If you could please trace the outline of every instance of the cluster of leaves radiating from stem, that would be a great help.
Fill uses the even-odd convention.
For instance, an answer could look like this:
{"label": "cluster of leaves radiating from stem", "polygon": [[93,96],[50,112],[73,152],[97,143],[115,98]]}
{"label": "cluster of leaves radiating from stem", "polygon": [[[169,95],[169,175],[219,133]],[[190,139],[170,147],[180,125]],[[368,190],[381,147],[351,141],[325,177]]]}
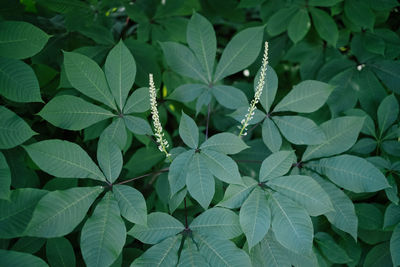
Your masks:
{"label": "cluster of leaves radiating from stem", "polygon": [[256,108],[257,109],[256,105],[259,101],[262,93],[265,82],[266,70],[268,62],[268,42],[265,42],[265,46],[263,59],[260,77],[258,83],[254,96],[254,99],[251,101],[250,106],[248,109],[248,112],[245,117],[241,122],[241,126],[238,127],[242,130],[240,130],[239,136],[246,136],[247,134],[247,127],[249,123],[252,119],[255,113]]}
{"label": "cluster of leaves radiating from stem", "polygon": [[153,78],[153,74],[149,74],[149,87],[150,99],[151,109],[152,119],[155,131],[156,140],[159,145],[158,147],[160,151],[165,153],[169,159],[170,155],[166,150],[169,146],[168,142],[165,138],[164,140],[164,135],[157,108],[156,90]]}

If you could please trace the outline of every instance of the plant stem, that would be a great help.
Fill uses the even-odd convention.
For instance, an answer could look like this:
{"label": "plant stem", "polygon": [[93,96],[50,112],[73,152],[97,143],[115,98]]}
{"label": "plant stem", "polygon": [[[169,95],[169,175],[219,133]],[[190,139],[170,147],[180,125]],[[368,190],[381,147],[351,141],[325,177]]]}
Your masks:
{"label": "plant stem", "polygon": [[169,168],[163,168],[165,169],[161,169],[155,172],[150,173],[139,176],[131,179],[127,180],[117,183],[119,185],[131,182],[132,181],[147,177],[153,175],[154,175],[165,172],[169,171]]}

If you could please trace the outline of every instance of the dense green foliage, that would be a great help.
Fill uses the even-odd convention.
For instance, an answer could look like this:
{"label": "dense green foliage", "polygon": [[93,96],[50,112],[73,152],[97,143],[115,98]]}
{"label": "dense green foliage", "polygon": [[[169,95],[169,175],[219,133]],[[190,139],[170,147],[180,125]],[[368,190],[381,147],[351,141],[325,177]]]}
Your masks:
{"label": "dense green foliage", "polygon": [[[400,266],[400,260],[400,142],[399,106],[400,82],[400,29],[399,2],[395,0],[136,0],[4,0],[0,9],[0,266],[241,266]],[[268,56],[263,52],[265,40],[269,43]]]}

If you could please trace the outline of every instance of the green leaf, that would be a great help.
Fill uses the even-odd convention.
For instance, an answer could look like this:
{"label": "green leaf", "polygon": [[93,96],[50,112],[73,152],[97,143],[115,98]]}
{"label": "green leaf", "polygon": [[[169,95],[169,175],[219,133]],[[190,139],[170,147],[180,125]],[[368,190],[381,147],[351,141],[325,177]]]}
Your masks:
{"label": "green leaf", "polygon": [[309,19],[308,11],[303,8],[298,10],[296,14],[292,17],[288,26],[288,34],[290,39],[295,43],[296,43],[303,39],[308,32],[311,26],[310,17]]}
{"label": "green leaf", "polygon": [[373,247],[368,253],[365,258],[363,266],[365,267],[386,266],[393,266],[389,242],[383,242]]}
{"label": "green leaf", "polygon": [[50,37],[43,31],[37,27],[29,23],[22,21],[2,21],[0,24],[0,56],[3,57],[21,59],[31,57],[41,51],[47,42]]}
{"label": "green leaf", "polygon": [[174,100],[182,102],[190,102],[194,100],[198,97],[206,90],[208,90],[208,86],[204,84],[184,84],[174,89],[174,91],[166,98],[169,99]]}
{"label": "green leaf", "polygon": [[261,45],[263,37],[264,29],[263,25],[260,27],[254,27],[248,28],[240,32],[233,37],[229,42],[222,53],[221,58],[218,64],[216,69],[214,79],[214,83],[222,79],[227,76],[237,72],[245,68],[251,64],[257,57],[261,49]]}
{"label": "green leaf", "polygon": [[54,139],[52,140],[47,140],[35,143],[24,147],[33,161],[44,171],[56,177],[73,178],[88,178],[105,181],[105,177],[97,166],[83,149],[79,146],[77,144],[61,140]]}
{"label": "green leaf", "polygon": [[205,18],[198,13],[194,13],[191,18],[187,26],[187,36],[186,38],[189,46],[195,54],[201,65],[207,74],[207,79],[210,83],[212,80],[212,76],[214,68],[214,62],[216,54],[217,45],[215,32],[211,23]]}
{"label": "green leaf", "polygon": [[97,205],[92,215],[85,223],[82,229],[80,244],[83,258],[87,266],[110,266],[118,257],[122,251],[126,238],[126,230],[125,225],[120,215],[120,214],[117,202],[114,198],[112,192],[107,192],[106,194]]}
{"label": "green leaf", "polygon": [[69,130],[81,130],[90,126],[100,121],[116,116],[109,111],[75,96],[65,95],[58,96],[50,100],[38,114],[43,118],[55,126],[58,127]]}
{"label": "green leaf", "polygon": [[251,193],[247,199],[243,204],[240,210],[239,218],[240,220],[240,225],[245,233],[249,248],[250,249],[262,240],[267,233],[269,229],[271,221],[271,212],[267,201],[267,197],[264,191],[260,188],[256,187]]}
{"label": "green leaf", "polygon": [[64,51],[64,64],[65,70],[68,80],[73,87],[82,93],[116,110],[117,108],[114,100],[107,83],[106,78],[101,68],[97,64],[97,63],[88,57],[77,53]]}
{"label": "green leaf", "polygon": [[37,78],[32,68],[28,65],[22,61],[13,59],[3,58],[0,57],[0,94],[6,98],[13,101],[18,102],[43,102],[41,98],[40,91],[39,83]]}
{"label": "green leaf", "polygon": [[17,237],[22,236],[24,232],[32,217],[33,212],[38,202],[48,191],[30,188],[24,188],[11,191],[9,198],[9,200],[0,200],[0,237],[5,239]]}
{"label": "green leaf", "polygon": [[284,137],[290,142],[294,144],[301,145],[307,144],[308,145],[315,145],[323,143],[326,139],[324,132],[310,119],[300,116],[274,116],[273,120],[276,124]]}
{"label": "green leaf", "polygon": [[282,138],[280,133],[277,127],[273,121],[269,118],[267,116],[264,121],[262,127],[262,138],[264,143],[268,148],[271,152],[277,152],[280,150],[282,143]]}
{"label": "green leaf", "polygon": [[0,199],[9,199],[10,192],[11,178],[11,172],[5,157],[4,157],[3,153],[0,152]]}
{"label": "green leaf", "polygon": [[400,79],[400,63],[397,61],[387,60],[383,60],[381,61],[380,61],[369,64],[377,75],[389,89],[397,93],[397,94],[400,93],[399,83]]}
{"label": "green leaf", "polygon": [[[265,81],[260,98],[260,102],[266,112],[269,112],[275,98],[278,87],[278,78],[276,73],[274,69],[269,65],[267,65],[266,70],[266,76]],[[254,79],[254,91],[256,91],[259,80],[262,66],[257,73]]]}
{"label": "green leaf", "polygon": [[101,138],[98,143],[97,154],[97,158],[99,165],[107,179],[110,183],[114,183],[119,176],[122,169],[123,161],[121,150],[119,149],[118,145],[111,140],[106,138]]}
{"label": "green leaf", "polygon": [[296,6],[290,6],[292,7],[283,8],[278,11],[272,15],[269,19],[267,23],[267,31],[269,35],[274,36],[278,35],[284,32],[288,27],[291,19],[298,9],[298,7]]}
{"label": "green leaf", "polygon": [[249,147],[242,141],[242,139],[235,135],[231,133],[227,133],[222,133],[214,135],[205,141],[200,147],[200,149],[208,149],[213,150],[226,154],[236,154],[245,149]]}
{"label": "green leaf", "polygon": [[127,233],[144,243],[149,244],[155,244],[161,242],[161,241],[177,234],[184,230],[184,227],[182,223],[170,215],[160,212],[153,212],[148,215],[147,220],[147,225],[141,225],[137,224]]}
{"label": "green leaf", "polygon": [[318,183],[314,181],[311,177],[302,175],[292,175],[288,176],[285,176],[274,178],[268,181],[267,185],[281,194],[293,200],[297,203],[304,207],[311,216],[318,216],[334,210],[328,194],[324,191]]}
{"label": "green leaf", "polygon": [[242,233],[239,222],[239,217],[233,211],[223,208],[216,207],[205,211],[193,220],[189,227],[192,230],[199,234],[212,236],[218,239],[232,239],[238,236]]}
{"label": "green leaf", "polygon": [[100,186],[95,187],[85,187],[73,188],[65,190],[59,190],[50,192],[40,199],[35,209],[31,220],[25,232],[25,236],[47,237],[45,238],[60,237],[73,231],[76,226],[84,219],[88,210],[94,201],[104,188]]}
{"label": "green leaf", "polygon": [[200,253],[198,249],[196,244],[190,238],[186,238],[184,244],[183,249],[180,256],[179,261],[178,267],[195,267],[199,266],[206,267],[210,267],[205,259]]}
{"label": "green leaf", "polygon": [[46,244],[46,254],[48,262],[52,266],[68,267],[72,267],[76,266],[76,263],[74,250],[69,240],[63,237],[49,239]]}
{"label": "green leaf", "polygon": [[399,112],[399,105],[396,98],[394,94],[388,96],[383,100],[379,106],[377,113],[380,132],[380,136],[382,136],[385,131],[395,122],[398,116]]}
{"label": "green leaf", "polygon": [[324,132],[326,136],[326,141],[321,144],[308,146],[304,153],[302,157],[302,161],[306,161],[312,159],[322,157],[326,157],[341,153],[346,151],[352,147],[355,143],[362,127],[364,122],[364,118],[358,117],[346,116],[348,117],[341,117],[330,120],[325,122],[320,125],[320,127]]}
{"label": "green leaf", "polygon": [[203,149],[200,154],[200,155],[204,160],[210,172],[217,178],[224,182],[231,184],[243,184],[236,162],[229,157],[224,154],[211,150]]}
{"label": "green leaf", "polygon": [[331,85],[321,82],[313,80],[306,80],[293,87],[293,88],[277,105],[274,109],[274,112],[281,111],[290,111],[304,113],[308,113],[316,111],[324,105],[332,91],[333,91],[333,87]]}
{"label": "green leaf", "polygon": [[309,8],[312,17],[313,23],[319,35],[322,39],[326,41],[330,44],[335,47],[339,37],[339,33],[338,28],[335,22],[331,16],[321,9],[315,8]]}
{"label": "green leaf", "polygon": [[288,172],[296,159],[293,151],[280,151],[274,153],[270,155],[263,161],[260,169],[259,178],[259,182],[264,182],[276,177],[282,176]]}
{"label": "green leaf", "polygon": [[398,224],[396,228],[394,230],[392,236],[390,240],[390,250],[392,259],[394,266],[396,266],[400,265],[400,224]]}
{"label": "green leaf", "polygon": [[135,80],[136,72],[136,64],[134,59],[132,55],[125,45],[121,39],[120,42],[110,51],[108,55],[104,67],[104,71],[112,94],[120,110],[123,109],[129,92],[132,87]]}
{"label": "green leaf", "polygon": [[338,3],[344,1],[342,0],[309,0],[308,4],[311,6],[317,6],[326,7],[330,7],[336,5]]}
{"label": "green leaf", "polygon": [[121,150],[125,147],[127,140],[127,133],[124,121],[123,119],[118,117],[103,131],[100,137],[100,139],[105,138],[110,140],[114,142],[118,145]]}
{"label": "green leaf", "polygon": [[141,118],[134,116],[128,115],[123,117],[124,121],[126,126],[132,133],[140,135],[151,135],[154,133],[153,132],[148,122],[145,120]]}
{"label": "green leaf", "polygon": [[40,258],[36,256],[26,253],[19,252],[10,250],[6,250],[0,249],[0,253],[1,263],[4,266],[22,266],[43,267],[48,267],[48,264]]}
{"label": "green leaf", "polygon": [[114,185],[113,188],[114,197],[118,202],[119,208],[122,216],[133,223],[144,225],[148,224],[147,223],[147,207],[146,202],[143,196],[139,191],[134,188],[130,186],[122,185]]}
{"label": "green leaf", "polygon": [[381,230],[383,227],[383,213],[378,207],[373,204],[367,203],[356,203],[355,206],[356,213],[359,221],[358,227],[361,229],[370,230]]}
{"label": "green leaf", "polygon": [[395,205],[391,203],[386,209],[384,216],[384,221],[383,228],[387,228],[387,227],[395,225],[399,223],[400,223],[400,206],[396,205]]}
{"label": "green leaf", "polygon": [[167,63],[174,71],[183,76],[189,77],[198,80],[202,81],[207,84],[209,84],[203,69],[198,60],[194,55],[192,51],[184,45],[172,42],[164,42],[160,43]]}
{"label": "green leaf", "polygon": [[253,179],[245,176],[243,179],[244,185],[231,184],[226,188],[225,192],[224,197],[218,205],[219,206],[231,209],[235,209],[241,207],[243,203],[247,198],[254,188],[257,186],[257,182]]}
{"label": "green leaf", "polygon": [[275,267],[290,267],[291,264],[287,256],[287,249],[278,243],[274,237],[271,231],[269,231],[262,241],[253,247],[250,252],[250,257],[253,265],[251,266],[258,267],[268,266]]}
{"label": "green leaf", "polygon": [[341,190],[331,183],[317,175],[312,175],[313,179],[321,186],[328,195],[333,206],[334,210],[324,214],[330,223],[339,229],[350,234],[357,241],[357,235],[358,219],[356,215],[354,206],[352,202],[348,196]]}
{"label": "green leaf", "polygon": [[200,252],[206,259],[209,265],[215,267],[236,267],[251,266],[250,260],[247,254],[242,250],[236,247],[234,243],[228,240],[223,240],[217,239],[212,236],[205,236],[197,234],[194,237],[196,242],[199,246]]}
{"label": "green leaf", "polygon": [[322,253],[329,261],[333,263],[344,264],[350,262],[351,260],[344,249],[336,243],[332,236],[324,232],[318,232],[315,236],[315,241]]}
{"label": "green leaf", "polygon": [[47,240],[43,238],[31,237],[22,237],[17,240],[17,242],[15,242],[11,248],[11,250],[27,253],[34,254],[38,252],[42,248],[46,241]]}
{"label": "green leaf", "polygon": [[0,133],[0,149],[7,149],[15,147],[23,143],[34,135],[36,134],[23,119],[22,119],[16,114],[10,110],[0,105],[0,118],[1,116],[0,125],[1,130]]}
{"label": "green leaf", "polygon": [[231,86],[221,85],[216,85],[211,88],[211,91],[215,97],[219,104],[229,109],[237,109],[244,106],[248,107],[248,101],[246,96],[241,90]]}
{"label": "green leaf", "polygon": [[188,172],[188,168],[195,151],[194,150],[191,150],[184,152],[179,155],[175,158],[170,166],[168,174],[168,178],[170,186],[171,194],[172,195],[174,195],[185,186],[186,182],[186,177]]}
{"label": "green leaf", "polygon": [[89,6],[85,3],[78,0],[38,0],[37,3],[53,11],[60,13],[67,13],[75,11],[76,13],[76,9],[81,9],[89,8]]}
{"label": "green leaf", "polygon": [[145,87],[144,87],[136,89],[130,96],[129,96],[123,109],[123,113],[126,114],[137,113],[141,113],[146,111],[150,109],[150,105],[149,88]]}
{"label": "green leaf", "polygon": [[207,164],[203,158],[198,154],[200,153],[195,153],[192,158],[191,162],[189,165],[186,177],[186,182],[187,188],[191,196],[205,209],[207,209],[214,195],[215,191],[215,183],[214,178],[212,174],[209,170]]}
{"label": "green leaf", "polygon": [[313,226],[309,216],[305,210],[286,197],[278,193],[274,193],[270,198],[270,202],[272,214],[272,230],[274,233],[278,242],[288,249],[299,254],[306,254],[311,253],[313,236]]}
{"label": "green leaf", "polygon": [[178,262],[178,251],[180,247],[182,237],[181,235],[177,235],[166,239],[160,243],[155,245],[150,248],[145,252],[130,265],[132,267],[147,267],[151,266],[158,267],[164,267],[175,266]]}
{"label": "green leaf", "polygon": [[364,1],[358,0],[349,0],[344,2],[344,13],[349,20],[356,25],[360,27],[367,28],[371,30],[373,30],[374,25],[375,21],[375,16],[371,9],[369,8],[369,4],[365,3]]}
{"label": "green leaf", "polygon": [[179,126],[179,134],[184,143],[191,148],[195,149],[198,147],[199,139],[199,130],[194,120],[183,112],[183,110],[182,109],[182,114]]}
{"label": "green leaf", "polygon": [[389,185],[384,175],[373,165],[366,160],[365,159],[350,155],[342,155],[334,157],[322,159],[317,163],[310,163],[306,165],[315,168],[330,179],[332,181],[339,186],[351,191],[358,193],[365,192],[375,192],[383,189],[389,187]]}

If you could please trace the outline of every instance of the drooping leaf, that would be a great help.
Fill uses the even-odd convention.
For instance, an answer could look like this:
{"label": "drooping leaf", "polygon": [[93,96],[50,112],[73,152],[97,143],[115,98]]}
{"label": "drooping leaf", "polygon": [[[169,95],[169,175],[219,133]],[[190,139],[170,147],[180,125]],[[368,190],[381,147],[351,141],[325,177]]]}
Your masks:
{"label": "drooping leaf", "polygon": [[237,136],[231,133],[224,132],[226,133],[221,133],[214,135],[205,141],[200,147],[200,149],[206,149],[213,150],[226,154],[236,154],[245,149],[249,147]]}
{"label": "drooping leaf", "polygon": [[132,187],[124,185],[114,185],[113,188],[114,197],[118,202],[119,208],[122,216],[131,222],[143,225],[147,225],[147,206],[145,200],[143,196],[139,191]]}
{"label": "drooping leaf", "polygon": [[107,179],[112,184],[119,176],[122,169],[123,161],[122,154],[120,149],[116,143],[109,139],[105,138],[101,138],[98,143],[97,154],[97,158],[99,165]]}
{"label": "drooping leaf", "polygon": [[47,140],[35,143],[24,147],[33,161],[38,165],[40,169],[54,176],[68,178],[88,178],[105,181],[105,177],[97,166],[83,149],[76,144],[68,141],[54,139],[52,140]]}
{"label": "drooping leaf", "polygon": [[327,100],[333,89],[331,85],[321,82],[313,80],[306,80],[293,87],[293,88],[277,105],[274,109],[275,112],[280,111],[291,111],[295,112],[308,113],[313,112],[317,110],[324,105]]}
{"label": "drooping leaf", "polygon": [[207,149],[203,149],[200,153],[200,155],[204,160],[210,172],[217,178],[224,182],[232,184],[242,184],[242,182],[238,167],[235,161],[234,161],[228,156],[219,152],[212,150]]}
{"label": "drooping leaf", "polygon": [[117,109],[116,105],[107,83],[106,78],[102,69],[98,66],[96,62],[89,58],[83,55],[77,53],[71,52],[64,52],[64,64],[65,70],[68,80],[73,87],[82,93],[114,109]]}
{"label": "drooping leaf", "polygon": [[255,188],[241,207],[239,217],[240,221],[240,225],[245,233],[248,244],[250,249],[262,240],[267,233],[269,229],[271,222],[271,212],[268,204],[267,197],[264,191],[259,188]]}
{"label": "drooping leaf", "polygon": [[26,253],[19,252],[10,250],[6,250],[0,249],[0,256],[2,265],[7,266],[25,266],[44,267],[48,267],[48,264],[40,258],[36,256]]}
{"label": "drooping leaf", "polygon": [[10,192],[11,178],[11,172],[5,157],[4,157],[3,153],[0,152],[0,199],[9,199]]}
{"label": "drooping leaf", "polygon": [[331,262],[334,263],[343,264],[347,263],[351,261],[351,258],[349,257],[344,249],[336,243],[334,239],[328,234],[324,232],[318,232],[315,236],[316,243],[324,256]]}
{"label": "drooping leaf", "polygon": [[272,154],[267,157],[262,163],[260,170],[259,178],[260,182],[264,182],[276,177],[282,176],[288,172],[295,161],[296,160],[293,151],[280,151]]}
{"label": "drooping leaf", "polygon": [[261,49],[261,44],[263,37],[264,27],[263,26],[259,27],[254,27],[248,28],[240,32],[233,37],[227,45],[224,50],[215,72],[214,81],[215,82],[220,80],[227,76],[237,72],[245,68],[253,62],[257,57]]}
{"label": "drooping leaf", "polygon": [[132,55],[125,45],[121,39],[120,41],[109,53],[106,60],[104,67],[105,75],[107,79],[112,95],[120,110],[123,109],[129,92],[135,80],[136,72],[136,64],[134,59]]}
{"label": "drooping leaf", "polygon": [[272,230],[274,233],[278,242],[288,249],[299,254],[305,253],[306,254],[310,253],[312,248],[313,232],[313,226],[309,216],[305,210],[286,197],[278,193],[274,193],[270,198],[271,203],[270,203],[272,214]]}
{"label": "drooping leaf", "polygon": [[343,155],[334,157],[322,159],[316,164],[314,163],[306,164],[315,168],[339,186],[357,193],[364,192],[375,192],[383,189],[389,187],[389,185],[384,175],[373,165],[367,161],[365,159],[350,155]]}
{"label": "drooping leaf", "polygon": [[173,161],[170,166],[168,174],[168,178],[170,186],[171,191],[171,195],[175,194],[185,186],[186,182],[186,177],[188,172],[188,168],[195,151],[194,150],[191,150],[184,152],[177,156]]}
{"label": "drooping leaf", "polygon": [[138,258],[129,266],[134,267],[148,267],[146,266],[162,267],[175,266],[178,262],[178,251],[181,243],[182,235],[176,235],[166,239],[160,243],[155,245],[150,248]]}
{"label": "drooping leaf", "polygon": [[148,122],[145,120],[141,118],[134,116],[128,115],[123,117],[126,127],[133,133],[140,135],[151,135],[154,133],[153,132]]}
{"label": "drooping leaf", "polygon": [[24,234],[28,236],[44,237],[48,238],[53,237],[60,237],[73,231],[76,226],[82,221],[91,205],[103,189],[100,185],[96,187],[85,187],[73,188],[65,190],[54,191],[50,192],[40,199],[35,209],[31,220]]}
{"label": "drooping leaf", "polygon": [[65,95],[54,97],[49,101],[38,114],[44,119],[54,125],[54,126],[69,130],[81,130],[90,126],[100,121],[117,116],[109,111],[75,96]]}
{"label": "drooping leaf", "polygon": [[80,244],[83,258],[87,266],[110,266],[118,257],[122,251],[126,238],[126,230],[125,225],[120,215],[120,214],[117,202],[114,198],[112,192],[107,192],[106,194],[97,205],[92,215],[85,223],[82,229]]}
{"label": "drooping leaf", "polygon": [[141,225],[137,224],[127,233],[144,243],[149,244],[155,244],[160,242],[181,232],[185,228],[182,223],[170,215],[160,212],[153,212],[148,215],[147,220],[147,225]]}
{"label": "drooping leaf", "polygon": [[214,67],[214,63],[216,52],[217,46],[215,32],[211,23],[205,18],[198,13],[194,13],[191,18],[188,24],[187,29],[187,36],[186,38],[189,46],[193,51],[207,75],[207,80],[211,83]]}
{"label": "drooping leaf", "polygon": [[29,23],[22,21],[2,21],[0,24],[0,56],[3,57],[21,59],[31,57],[41,51],[47,42],[50,37],[43,31],[37,27]]}
{"label": "drooping leaf", "polygon": [[150,109],[150,104],[149,89],[145,87],[144,87],[136,89],[130,96],[129,96],[123,109],[123,113],[126,114],[135,113],[139,113],[144,112]]}
{"label": "drooping leaf", "polygon": [[378,121],[380,132],[380,136],[382,136],[385,131],[395,122],[398,117],[399,111],[399,105],[397,100],[394,94],[388,96],[383,100],[379,106],[377,113],[378,117]]}
{"label": "drooping leaf", "polygon": [[320,125],[320,127],[324,132],[326,136],[326,141],[321,144],[308,146],[302,157],[302,161],[306,161],[312,159],[321,157],[325,157],[341,153],[346,151],[353,146],[357,139],[359,133],[362,127],[364,122],[364,118],[358,117],[346,116],[348,117],[341,117],[330,120],[325,122]]}
{"label": "drooping leaf", "polygon": [[283,136],[290,142],[294,144],[301,145],[305,144],[308,145],[315,145],[320,144],[326,140],[326,137],[323,131],[310,119],[300,116],[274,116],[273,120],[276,124],[280,130]]}
{"label": "drooping leaf", "polygon": [[18,102],[42,102],[40,91],[39,83],[35,74],[31,67],[22,61],[13,59],[4,58],[0,57],[0,94],[6,98],[13,101]]}
{"label": "drooping leaf", "polygon": [[214,178],[212,174],[209,170],[207,164],[203,158],[197,153],[195,153],[192,158],[191,162],[188,167],[188,171],[186,177],[186,182],[187,188],[191,196],[205,209],[207,209],[214,195],[215,191],[215,183]]}
{"label": "drooping leaf", "polygon": [[184,143],[191,148],[195,149],[198,147],[199,137],[199,130],[194,120],[187,115],[182,111],[182,114],[179,126],[179,134]]}
{"label": "drooping leaf", "polygon": [[310,18],[307,10],[303,8],[304,9],[299,9],[296,14],[292,17],[288,26],[288,34],[290,39],[295,43],[296,43],[303,39],[309,30],[311,26]]}
{"label": "drooping leaf", "polygon": [[51,266],[70,267],[74,267],[76,264],[75,254],[72,246],[69,240],[63,237],[55,238],[49,239],[46,243],[46,253],[47,259]]}
{"label": "drooping leaf", "polygon": [[211,91],[215,97],[218,102],[219,103],[223,106],[229,109],[239,109],[237,108],[248,106],[248,101],[246,95],[240,90],[236,88],[231,86],[221,85],[216,85],[211,88]]}
{"label": "drooping leaf", "polygon": [[239,222],[239,217],[233,211],[223,208],[216,207],[205,211],[193,220],[189,227],[191,230],[203,235],[209,235],[218,239],[232,239],[238,236],[242,233]]}
{"label": "drooping leaf", "polygon": [[179,262],[178,267],[195,267],[200,266],[209,267],[209,266],[206,260],[200,253],[198,248],[194,242],[190,238],[186,238],[185,241],[179,260]]}
{"label": "drooping leaf", "polygon": [[277,127],[273,121],[269,118],[265,118],[265,119],[262,126],[262,138],[265,144],[271,152],[278,152],[281,147],[282,143],[282,138],[280,133]]}
{"label": "drooping leaf", "polygon": [[267,185],[281,194],[293,200],[299,204],[306,209],[308,213],[312,216],[316,216],[324,214],[328,212],[333,211],[333,207],[329,197],[327,193],[322,189],[318,183],[314,181],[311,177],[302,175],[291,175],[289,176],[285,176],[274,178],[268,181]]}
{"label": "drooping leaf", "polygon": [[310,8],[310,12],[313,20],[313,24],[315,27],[320,37],[331,45],[335,47],[338,39],[339,37],[339,32],[337,26],[335,22],[331,16],[321,9],[317,8]]}

